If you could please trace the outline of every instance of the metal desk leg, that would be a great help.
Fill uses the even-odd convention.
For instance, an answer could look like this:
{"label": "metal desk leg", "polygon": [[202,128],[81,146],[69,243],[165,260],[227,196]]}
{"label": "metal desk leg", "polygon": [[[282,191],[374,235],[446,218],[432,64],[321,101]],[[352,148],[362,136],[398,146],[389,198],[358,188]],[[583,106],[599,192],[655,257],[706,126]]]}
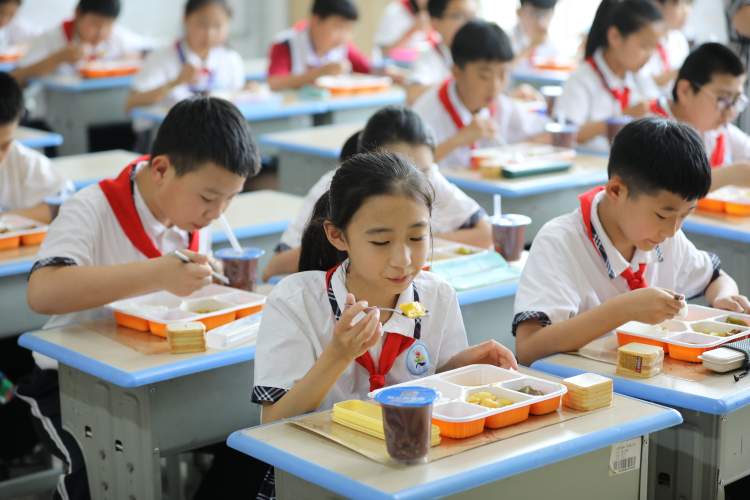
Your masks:
{"label": "metal desk leg", "polygon": [[151,500],[162,498],[160,458],[225,440],[231,431],[258,424],[258,408],[250,402],[253,364],[249,362],[216,369],[150,385],[127,389],[114,385],[62,364],[59,371],[63,425],[75,438],[81,446],[86,463],[92,498],[103,499]]}

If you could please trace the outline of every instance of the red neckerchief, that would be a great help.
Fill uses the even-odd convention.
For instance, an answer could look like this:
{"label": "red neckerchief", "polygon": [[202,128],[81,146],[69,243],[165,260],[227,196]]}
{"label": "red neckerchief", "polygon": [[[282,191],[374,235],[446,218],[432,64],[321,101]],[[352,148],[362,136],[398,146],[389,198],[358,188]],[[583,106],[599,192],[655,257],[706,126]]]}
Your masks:
{"label": "red neckerchief", "polygon": [[401,2],[405,9],[413,15],[415,16],[417,13],[414,8],[410,0],[402,0]]}
{"label": "red neckerchief", "polygon": [[621,89],[614,89],[609,86],[603,73],[592,56],[586,59],[586,60],[597,74],[600,79],[602,84],[613,97],[620,105],[622,111],[628,108],[630,99],[630,89],[626,86]]}
{"label": "red neckerchief", "polygon": [[657,116],[665,118],[671,118],[670,114],[666,110],[662,105],[659,99],[654,99],[649,102],[649,109],[651,113]]}
{"label": "red neckerchief", "polygon": [[[600,253],[599,249],[594,239],[594,231],[591,219],[591,214],[593,201],[597,194],[605,189],[602,185],[594,188],[589,191],[579,195],[580,208],[587,236],[598,253]],[[634,272],[629,266],[619,275],[626,280],[630,290],[634,290],[648,287],[644,274],[647,266],[646,263],[640,263],[638,271]]]}
{"label": "red neckerchief", "polygon": [[[147,258],[157,258],[162,256],[161,252],[155,245],[147,233],[138,214],[135,204],[133,189],[132,173],[138,163],[149,160],[150,155],[145,155],[136,159],[122,170],[116,179],[107,179],[100,181],[99,186],[105,196],[123,231],[131,243]],[[190,233],[189,245],[188,249],[194,252],[199,252],[199,231]]]}
{"label": "red neckerchief", "polygon": [[656,49],[658,55],[662,63],[665,72],[671,69],[668,52],[662,43],[658,43]]}
{"label": "red neckerchief", "polygon": [[67,20],[62,23],[62,30],[67,43],[73,43],[75,36],[75,20]]}
{"label": "red neckerchief", "polygon": [[726,135],[722,132],[717,136],[715,145],[710,158],[710,164],[712,168],[716,168],[720,167],[724,164],[725,160],[726,148]]}
{"label": "red neckerchief", "polygon": [[[449,93],[449,87],[452,82],[452,78],[448,78],[443,83],[439,89],[438,94],[439,100],[446,111],[449,115],[457,130],[461,130],[467,126],[463,121],[460,114],[451,99]],[[494,101],[489,108],[490,114],[492,117],[496,116],[497,110]],[[470,149],[475,149],[477,144],[472,144]]]}
{"label": "red neckerchief", "polygon": [[[409,337],[393,332],[386,332],[386,337],[381,352],[377,368],[368,350],[356,359],[356,362],[369,373],[370,392],[385,387],[385,377],[391,369],[396,359],[413,344],[418,336],[417,329],[421,327],[420,322],[415,322],[415,337]],[[331,282],[332,276],[339,267],[338,265],[326,272],[326,287],[329,300],[336,320],[339,319],[341,312],[332,289]],[[414,300],[418,300],[416,296]]]}

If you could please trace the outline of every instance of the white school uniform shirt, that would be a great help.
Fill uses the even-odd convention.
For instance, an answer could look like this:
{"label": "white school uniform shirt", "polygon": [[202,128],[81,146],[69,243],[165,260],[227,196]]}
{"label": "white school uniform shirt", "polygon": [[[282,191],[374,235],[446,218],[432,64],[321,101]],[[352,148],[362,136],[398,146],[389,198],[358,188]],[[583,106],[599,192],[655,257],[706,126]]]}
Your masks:
{"label": "white school uniform shirt", "polygon": [[[197,68],[206,68],[213,73],[211,90],[224,91],[240,91],[244,86],[246,81],[243,61],[239,53],[225,46],[216,47],[210,50],[205,61],[189,48],[185,42],[180,41],[187,62]],[[133,90],[137,92],[147,92],[164,85],[176,79],[182,70],[183,66],[175,42],[150,53],[146,58],[139,72],[135,75],[131,85]],[[183,84],[172,89],[166,98],[156,105],[170,107],[176,103],[193,95],[189,85]],[[137,132],[152,128],[150,123],[136,120],[133,127]]]}
{"label": "white school uniform shirt", "polygon": [[[127,56],[153,48],[153,40],[130,31],[115,23],[110,37],[94,47],[88,47],[89,53],[96,54],[97,59],[112,61],[121,60]],[[18,64],[22,67],[28,66],[39,62],[62,49],[69,44],[63,29],[62,24],[58,24],[34,39],[28,51]],[[78,74],[76,65],[65,63],[58,66],[54,74],[73,75]]]}
{"label": "white school uniform shirt", "polygon": [[[131,242],[123,231],[107,199],[97,183],[78,192],[61,206],[59,213],[51,225],[41,247],[32,271],[51,265],[108,266],[147,260]],[[148,207],[134,181],[133,190],[136,210],[147,234],[159,250],[165,255],[174,251],[187,248],[189,243],[189,234],[175,226],[169,228],[157,220]],[[112,318],[112,312],[103,307],[69,314],[52,316],[45,325],[44,329],[99,319]],[[199,253],[211,255],[211,234],[208,227],[200,230]],[[57,363],[46,357],[33,353],[38,365],[43,368],[55,368]],[[147,162],[141,162],[136,166],[135,172],[146,166]]]}
{"label": "white school uniform shirt", "polygon": [[[564,85],[563,92],[555,102],[555,113],[567,120],[580,126],[589,122],[604,121],[613,116],[622,116],[622,111],[619,103],[604,85],[599,75],[588,62],[583,61],[571,75]],[[630,89],[630,105],[657,98],[659,91],[652,78],[640,72],[636,74],[627,71],[624,79],[619,78],[610,69],[604,60],[601,50],[597,50],[593,58],[605,78],[610,89],[620,89],[626,86]],[[581,146],[588,149],[603,152],[609,152],[609,143],[605,135],[594,138]]]}
{"label": "white school uniform shirt", "polygon": [[[561,55],[561,52],[548,35],[546,40],[535,49],[533,53],[534,58],[542,61],[558,59]],[[531,43],[531,41],[527,35],[522,29],[520,24],[517,24],[511,33],[511,43],[516,56],[528,48]]]}
{"label": "white school uniform shirt", "polygon": [[[497,124],[497,133],[494,140],[487,140],[479,141],[478,146],[485,147],[518,143],[544,132],[547,118],[529,111],[508,96],[501,94],[496,98],[496,111],[494,117]],[[433,130],[438,144],[443,142],[457,134],[459,130],[439,98],[440,86],[439,84],[423,94],[414,105],[414,109]],[[438,163],[440,167],[469,167],[471,158],[471,148],[467,146],[456,149]],[[456,91],[455,82],[450,82],[447,95],[466,126],[470,124],[473,119],[473,115],[460,100]],[[485,108],[479,111],[479,116],[487,117],[491,116],[490,110]]]}
{"label": "white school uniform shirt", "polygon": [[[335,322],[325,283],[325,271],[309,271],[291,275],[280,282],[269,295],[265,305],[256,346],[253,398],[255,403],[276,402],[301,379],[306,375],[331,341]],[[430,315],[422,318],[421,337],[415,344],[400,355],[385,378],[386,386],[432,375],[456,354],[467,348],[467,339],[460,310],[455,292],[449,284],[430,272],[422,271],[414,280],[420,302],[430,311]],[[341,375],[319,406],[318,410],[330,409],[337,401],[366,398],[370,386],[368,371],[353,361]],[[345,263],[336,270],[331,279],[332,289],[339,308],[343,311],[347,293]],[[409,337],[413,336],[415,322],[395,313],[383,326],[383,332],[395,332]],[[426,354],[427,364],[419,370],[406,362],[413,359],[413,350],[419,343]],[[413,301],[413,289],[410,285],[399,297],[398,304]],[[377,344],[369,352],[377,365],[385,334]]]}
{"label": "white school uniform shirt", "polygon": [[451,72],[453,64],[450,48],[441,42],[434,42],[427,45],[425,50],[422,51],[412,67],[410,74],[409,81],[415,84],[426,86],[439,84],[451,76]]}
{"label": "white school uniform shirt", "polygon": [[[670,30],[660,42],[661,46],[666,53],[668,66],[666,65],[660,53],[656,50],[648,62],[641,71],[652,77],[658,76],[672,70],[680,68],[687,57],[690,51],[689,43],[686,36],[679,30]],[[672,87],[674,82],[670,81],[659,88],[660,92],[664,95],[671,93]]]}
{"label": "white school uniform shirt", "polygon": [[[725,151],[723,165],[728,165],[735,162],[746,161],[750,161],[750,137],[734,124],[728,123],[716,129],[701,133],[707,155],[710,160],[716,147],[718,137],[723,134],[725,138]],[[668,99],[663,97],[658,100],[660,109],[666,113],[669,118],[677,120],[671,108],[672,102]]]}
{"label": "white school uniform shirt", "polygon": [[40,29],[17,14],[8,24],[0,29],[0,52],[12,48],[29,41],[40,33]]}
{"label": "white school uniform shirt", "polygon": [[56,170],[47,157],[37,151],[25,146],[18,141],[12,141],[7,154],[0,164],[0,212],[31,208],[43,202],[46,198],[56,196],[64,196],[73,192],[73,185],[69,182]]}
{"label": "white school uniform shirt", "polygon": [[[435,197],[432,210],[431,223],[431,228],[434,233],[438,234],[457,230],[468,225],[476,225],[477,219],[484,216],[484,212],[476,202],[443,176],[439,171],[437,165],[433,165],[427,174],[435,192]],[[316,203],[321,196],[326,193],[335,174],[335,169],[323,175],[307,194],[301,208],[293,222],[289,225],[282,235],[280,241],[283,248],[294,248],[300,246],[304,231],[311,217]]]}
{"label": "white school uniform shirt", "polygon": [[712,281],[718,276],[720,264],[717,256],[696,249],[681,230],[649,252],[637,250],[629,263],[614,246],[603,227],[598,215],[598,205],[606,193],[600,192],[594,199],[591,210],[591,222],[602,252],[597,251],[586,231],[580,209],[556,218],[544,225],[536,236],[521,277],[514,306],[513,334],[518,324],[531,319],[538,320],[544,325],[560,322],[592,309],[617,296],[630,291],[627,282],[619,275],[629,267],[635,271],[641,262],[647,264],[644,276],[649,286],[673,290],[690,298],[701,295]]}
{"label": "white school uniform shirt", "polygon": [[[393,0],[386,6],[377,29],[375,36],[375,45],[381,47],[392,45],[400,39],[411,29],[415,22],[415,17],[411,10],[405,6],[403,2],[399,0]],[[409,47],[416,47],[427,38],[423,33],[415,33],[406,46]]]}

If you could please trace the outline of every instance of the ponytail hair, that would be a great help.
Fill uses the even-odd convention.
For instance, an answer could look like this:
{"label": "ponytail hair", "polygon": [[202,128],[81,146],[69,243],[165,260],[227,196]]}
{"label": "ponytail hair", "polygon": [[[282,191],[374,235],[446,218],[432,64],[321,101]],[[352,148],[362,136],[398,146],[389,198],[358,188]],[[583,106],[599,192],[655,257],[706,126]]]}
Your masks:
{"label": "ponytail hair", "polygon": [[608,46],[608,29],[613,26],[625,37],[638,31],[648,24],[664,20],[661,11],[651,0],[602,0],[597,10],[588,35],[585,46],[585,58],[587,59],[593,56],[597,49]]}
{"label": "ponytail hair", "polygon": [[320,270],[327,270],[343,262],[347,257],[346,253],[338,251],[329,241],[325,233],[324,226],[325,222],[329,222],[344,232],[354,216],[363,204],[371,197],[383,195],[399,195],[408,197],[423,203],[431,213],[434,196],[433,188],[427,178],[408,160],[403,156],[390,153],[377,152],[358,154],[346,160],[336,172],[331,182],[330,189],[316,203],[310,220],[303,234],[299,264],[299,271]]}

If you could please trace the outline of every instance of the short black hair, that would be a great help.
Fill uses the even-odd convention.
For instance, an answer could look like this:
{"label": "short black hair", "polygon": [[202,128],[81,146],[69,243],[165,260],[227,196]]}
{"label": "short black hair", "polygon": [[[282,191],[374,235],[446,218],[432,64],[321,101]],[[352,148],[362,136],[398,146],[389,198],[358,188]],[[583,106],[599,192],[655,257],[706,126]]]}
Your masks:
{"label": "short black hair", "polygon": [[711,183],[711,170],[702,138],[691,126],[672,120],[651,117],[634,121],[625,126],[615,137],[610,153],[608,168],[609,179],[617,175],[623,180],[634,197],[642,193],[653,195],[663,189],[690,201],[702,198],[708,193]]}
{"label": "short black hair", "polygon": [[176,104],[169,112],[159,128],[151,152],[151,156],[168,155],[179,176],[198,169],[205,163],[210,162],[243,177],[255,176],[260,171],[260,161],[258,149],[247,122],[235,105],[223,99],[199,96],[187,99]]}
{"label": "short black hair", "polygon": [[445,12],[452,0],[428,0],[427,8],[430,18],[441,19],[444,17]]}
{"label": "short black hair", "polygon": [[20,121],[24,112],[24,103],[23,92],[17,81],[9,74],[4,72],[0,72],[0,126],[3,126]]}
{"label": "short black hair", "polygon": [[17,5],[21,5],[22,1],[20,0],[0,0],[0,5],[6,4],[9,3],[16,3]]}
{"label": "short black hair", "polygon": [[188,0],[185,5],[184,12],[184,16],[186,17],[208,5],[216,4],[221,7],[226,11],[227,15],[231,17],[233,15],[233,11],[227,0]]}
{"label": "short black hair", "polygon": [[457,31],[451,47],[451,52],[454,64],[460,68],[469,63],[479,61],[506,62],[513,60],[514,54],[510,39],[507,35],[497,24],[477,19],[468,22]]}
{"label": "short black hair", "polygon": [[678,72],[672,92],[672,98],[678,103],[677,84],[681,79],[690,82],[695,91],[712,80],[715,75],[728,74],[736,77],[744,75],[746,70],[740,58],[728,47],[719,43],[712,42],[703,44],[693,50],[684,61]]}
{"label": "short black hair", "polygon": [[322,19],[333,16],[337,16],[352,21],[356,21],[360,15],[355,4],[350,0],[314,0],[311,11],[312,14],[317,16]]}
{"label": "short black hair", "polygon": [[540,10],[550,10],[555,8],[557,0],[520,0],[521,7],[527,5]]}
{"label": "short black hair", "polygon": [[110,18],[116,18],[119,16],[121,8],[121,4],[119,0],[80,0],[76,8],[76,9],[79,14],[94,14]]}

